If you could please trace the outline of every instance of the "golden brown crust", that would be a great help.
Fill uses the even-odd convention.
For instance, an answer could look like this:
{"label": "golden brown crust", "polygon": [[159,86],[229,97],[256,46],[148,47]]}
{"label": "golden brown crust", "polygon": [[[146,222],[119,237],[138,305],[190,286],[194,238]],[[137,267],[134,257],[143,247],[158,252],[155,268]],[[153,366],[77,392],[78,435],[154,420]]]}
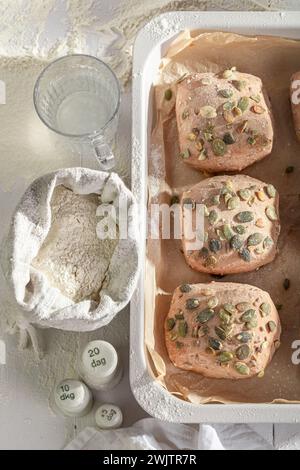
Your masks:
{"label": "golden brown crust", "polygon": [[207,377],[229,379],[243,379],[258,375],[263,376],[265,369],[271,360],[275,351],[280,345],[281,324],[277,310],[268,293],[263,291],[256,287],[244,284],[211,282],[207,284],[182,285],[175,290],[165,324],[166,345],[170,359],[176,367],[199,373]]}
{"label": "golden brown crust", "polygon": [[176,112],[181,155],[185,163],[199,170],[209,172],[240,171],[271,153],[273,142],[273,128],[271,111],[263,89],[261,80],[257,77],[234,71],[225,79],[222,74],[204,73],[191,75],[183,80],[178,86],[176,102]]}

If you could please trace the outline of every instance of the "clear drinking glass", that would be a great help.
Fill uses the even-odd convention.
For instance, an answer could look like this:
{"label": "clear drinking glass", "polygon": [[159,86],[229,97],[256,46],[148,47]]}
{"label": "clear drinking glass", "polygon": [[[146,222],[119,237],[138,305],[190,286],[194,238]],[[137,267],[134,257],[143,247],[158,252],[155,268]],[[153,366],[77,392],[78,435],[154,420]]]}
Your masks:
{"label": "clear drinking glass", "polygon": [[45,125],[55,132],[69,139],[71,144],[80,152],[82,167],[87,157],[86,152],[92,152],[101,169],[111,169],[114,165],[114,158],[112,150],[118,122],[120,99],[120,89],[118,80],[114,73],[105,63],[94,57],[81,54],[75,54],[60,58],[48,65],[39,76],[34,88],[34,104],[38,115]]}

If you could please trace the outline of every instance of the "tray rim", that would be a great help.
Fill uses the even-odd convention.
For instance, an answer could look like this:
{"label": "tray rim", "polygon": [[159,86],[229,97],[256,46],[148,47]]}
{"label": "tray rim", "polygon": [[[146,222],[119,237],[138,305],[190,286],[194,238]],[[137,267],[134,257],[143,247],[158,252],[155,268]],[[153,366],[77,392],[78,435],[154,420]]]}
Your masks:
{"label": "tray rim", "polygon": [[[137,34],[134,46],[133,57],[132,116],[132,147],[135,152],[139,152],[141,157],[139,164],[135,165],[136,159],[132,160],[132,189],[139,203],[140,213],[141,243],[141,271],[136,290],[130,303],[130,385],[135,398],[141,407],[150,415],[163,421],[185,423],[300,423],[300,405],[296,403],[280,404],[260,404],[250,403],[210,404],[196,405],[185,401],[174,396],[152,379],[147,368],[146,353],[144,342],[144,288],[145,266],[146,224],[145,212],[147,193],[146,179],[147,175],[147,121],[144,70],[154,49],[163,46],[165,42],[172,39],[180,32],[185,29],[199,29],[232,31],[244,34],[256,34],[281,36],[300,40],[300,11],[227,12],[223,11],[182,11],[164,13],[150,20]],[[171,28],[161,32],[161,35],[153,34],[153,30],[159,26],[164,19]]]}

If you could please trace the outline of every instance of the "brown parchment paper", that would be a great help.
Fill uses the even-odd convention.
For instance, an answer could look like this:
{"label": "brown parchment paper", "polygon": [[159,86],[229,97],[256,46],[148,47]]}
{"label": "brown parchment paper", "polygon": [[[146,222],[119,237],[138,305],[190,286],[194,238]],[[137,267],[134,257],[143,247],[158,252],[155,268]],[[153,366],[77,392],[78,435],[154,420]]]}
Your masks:
{"label": "brown parchment paper", "polygon": [[[215,280],[212,276],[195,272],[186,263],[182,254],[180,240],[148,240],[147,251],[145,314],[145,338],[149,361],[149,370],[156,380],[171,393],[194,403],[220,402],[271,403],[300,402],[300,366],[292,364],[292,343],[300,337],[300,145],[295,136],[290,106],[289,96],[290,76],[300,69],[300,42],[276,37],[249,37],[228,33],[212,32],[191,32],[185,31],[171,44],[162,62],[156,82],[153,88],[152,119],[152,134],[149,151],[148,203],[169,202],[172,195],[178,194],[207,176],[185,165],[178,156],[179,152],[175,108],[176,81],[185,73],[210,71],[217,72],[235,66],[239,71],[257,75],[262,79],[270,98],[275,120],[275,139],[272,154],[260,162],[246,169],[243,173],[273,184],[279,190],[282,231],[279,242],[279,254],[275,261],[256,272],[224,276],[219,282],[238,282],[251,284],[269,292],[274,302],[281,305],[280,315],[283,329],[281,346],[267,369],[263,379],[254,378],[236,381],[205,378],[198,374],[175,368],[169,360],[164,341],[164,322],[169,306],[173,290],[180,284],[186,282],[190,283],[209,282]],[[168,102],[163,99],[165,89],[172,87],[174,97]],[[288,290],[283,289],[284,278],[290,279],[291,285]],[[288,166],[294,166],[294,172],[287,175],[285,171]]]}

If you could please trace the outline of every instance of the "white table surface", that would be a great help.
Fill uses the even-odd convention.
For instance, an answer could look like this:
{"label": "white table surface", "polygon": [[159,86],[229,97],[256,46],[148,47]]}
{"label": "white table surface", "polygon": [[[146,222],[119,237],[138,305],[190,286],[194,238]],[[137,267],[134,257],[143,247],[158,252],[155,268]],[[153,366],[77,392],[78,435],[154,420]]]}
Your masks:
{"label": "white table surface", "polygon": [[[6,365],[0,364],[0,449],[60,449],[87,425],[94,424],[94,416],[92,412],[86,417],[73,419],[55,415],[49,405],[49,397],[54,384],[65,377],[63,373],[76,377],[75,365],[79,347],[89,339],[104,338],[108,341],[112,340],[119,351],[124,363],[124,376],[122,382],[110,393],[94,393],[96,405],[108,401],[120,405],[124,413],[124,426],[129,425],[146,415],[136,402],[130,390],[128,374],[129,308],[126,308],[109,326],[90,334],[77,334],[48,330],[41,333],[44,339],[46,356],[40,363],[35,360],[32,350],[18,351],[16,343],[17,339],[0,330],[0,339],[6,343]],[[121,114],[118,153],[118,160],[129,167],[130,155],[130,93],[128,89],[123,95]],[[290,438],[300,432],[300,425],[263,425],[253,427],[276,447],[293,448],[289,443]],[[0,214],[1,220],[8,218],[16,201],[30,178],[22,179],[21,167],[20,175],[16,175],[16,184],[13,190],[0,187]],[[102,25],[116,11],[117,6],[126,4],[126,0],[114,0],[110,2],[99,0],[96,3],[98,19]],[[3,158],[13,158],[13,153],[7,156],[8,138],[15,139],[14,131],[5,129],[4,118],[0,110],[0,178],[2,169],[1,162]],[[6,308],[5,298],[6,288],[3,278],[0,278],[0,294],[2,310]],[[32,82],[28,79],[22,92],[29,95],[34,81],[34,76]],[[286,7],[295,8],[296,2],[280,2],[286,4]],[[18,107],[18,95],[11,100]],[[43,173],[43,161],[37,173]],[[129,185],[128,175],[124,174],[125,180]],[[61,356],[57,356],[57,348],[60,348]],[[61,143],[55,141],[56,150]],[[148,7],[150,11],[151,2],[147,0]],[[70,154],[65,164],[70,163]],[[22,110],[20,110],[20,119],[22,119]],[[45,169],[50,168],[47,162]],[[15,129],[17,134],[21,129]]]}

